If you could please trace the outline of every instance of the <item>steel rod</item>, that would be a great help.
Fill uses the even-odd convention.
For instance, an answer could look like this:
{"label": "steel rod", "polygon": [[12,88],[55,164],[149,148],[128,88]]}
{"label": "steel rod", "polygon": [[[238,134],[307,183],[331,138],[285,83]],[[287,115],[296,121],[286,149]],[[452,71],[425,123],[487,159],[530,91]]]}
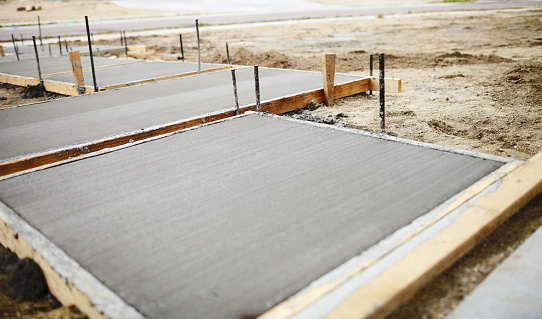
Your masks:
{"label": "steel rod", "polygon": [[384,53],[380,53],[379,56],[379,62],[380,76],[379,81],[380,91],[379,96],[380,94],[380,125],[381,133],[385,133],[385,82],[384,78],[385,74],[384,69]]}
{"label": "steel rod", "polygon": [[67,45],[67,40],[65,39],[64,41],[67,54],[69,52],[68,43]]}
{"label": "steel rod", "polygon": [[13,34],[11,34],[12,41],[15,53],[18,61],[20,61],[18,50],[15,42]]}
{"label": "steel rod", "polygon": [[228,42],[226,42],[226,46],[227,60],[228,65],[231,65],[230,58],[229,49]]}
{"label": "steel rod", "polygon": [[182,34],[179,34],[180,42],[181,59],[184,62],[185,59],[184,54],[183,42],[182,38]]}
{"label": "steel rod", "polygon": [[62,50],[61,39],[59,35],[58,37],[58,42],[60,54],[61,57],[62,55]]}
{"label": "steel rod", "polygon": [[254,67],[254,76],[255,86],[256,102],[256,106],[257,112],[261,112],[260,95],[259,75],[258,67],[256,64]]}
{"label": "steel rod", "polygon": [[199,28],[199,24],[198,19],[195,20],[196,26],[197,41],[198,59],[198,74],[201,74],[201,66],[200,45]]}
{"label": "steel rod", "polygon": [[120,45],[123,46],[124,44],[123,34],[121,30],[120,32]]}
{"label": "steel rod", "polygon": [[43,82],[40,65],[39,56],[36,43],[35,36],[32,36],[34,49],[37,63],[38,73],[39,77],[40,85],[43,86]]}
{"label": "steel rod", "polygon": [[50,43],[48,44],[49,52],[50,56],[52,56],[51,44]]}
{"label": "steel rod", "polygon": [[126,33],[127,32],[123,31],[124,36],[124,40],[125,52],[126,59],[128,59],[128,55],[127,42]]}
{"label": "steel rod", "polygon": [[24,46],[23,34],[20,34],[21,42],[21,46]]}
{"label": "steel rod", "polygon": [[90,59],[92,72],[94,88],[95,92],[98,92],[98,87],[96,79],[94,63],[93,58],[93,53],[92,48],[90,31],[88,19],[88,16],[85,16],[86,29],[87,33],[87,38],[89,47]]}
{"label": "steel rod", "polygon": [[[41,27],[41,23],[40,18],[38,15],[38,20],[39,32],[40,46],[44,47],[43,46],[42,37]],[[42,50],[43,52],[43,47]]]}
{"label": "steel rod", "polygon": [[[373,55],[371,52],[370,57],[370,77],[374,76],[373,75]],[[372,90],[369,90],[369,96],[371,99],[372,95]]]}
{"label": "steel rod", "polygon": [[237,87],[236,78],[235,69],[232,69],[231,72],[232,76],[232,80],[234,92],[235,110],[235,115],[239,115],[239,105]]}

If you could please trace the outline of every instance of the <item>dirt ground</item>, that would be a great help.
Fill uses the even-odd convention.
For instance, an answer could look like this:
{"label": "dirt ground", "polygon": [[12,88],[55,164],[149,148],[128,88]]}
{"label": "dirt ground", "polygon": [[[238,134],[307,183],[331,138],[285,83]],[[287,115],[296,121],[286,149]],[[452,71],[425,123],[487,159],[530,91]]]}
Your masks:
{"label": "dirt ground", "polygon": [[[532,10],[467,12],[451,14],[384,16],[377,18],[355,18],[322,20],[310,19],[289,23],[275,23],[265,26],[219,28],[203,26],[200,30],[202,41],[202,61],[226,63],[225,42],[229,44],[231,61],[235,64],[252,65],[320,71],[322,51],[337,53],[337,73],[369,75],[369,53],[385,52],[386,56],[386,76],[403,79],[403,92],[386,96],[386,130],[389,135],[502,156],[525,160],[542,150],[542,8]],[[542,224],[542,196],[539,196],[470,253],[421,291],[405,306],[391,314],[388,318],[442,318],[519,245]],[[379,128],[377,91],[373,99],[364,94],[337,100],[333,108],[322,107],[311,112],[312,116],[337,118],[337,125],[377,132]],[[179,54],[178,35],[130,38],[130,44],[147,44],[152,51]],[[183,34],[187,60],[196,61],[195,34]],[[10,91],[0,87],[0,97],[11,99],[8,95]],[[28,103],[27,99],[15,99],[9,105]]]}

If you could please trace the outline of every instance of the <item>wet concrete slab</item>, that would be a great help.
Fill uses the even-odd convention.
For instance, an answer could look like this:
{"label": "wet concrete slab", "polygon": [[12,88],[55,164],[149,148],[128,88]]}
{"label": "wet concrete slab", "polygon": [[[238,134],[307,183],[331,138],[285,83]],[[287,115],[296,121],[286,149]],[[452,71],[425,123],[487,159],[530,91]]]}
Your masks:
{"label": "wet concrete slab", "polygon": [[[49,45],[45,44],[42,46],[39,45],[39,41],[37,38],[38,49],[38,53],[41,58],[54,56],[67,56],[65,45],[62,39],[62,48],[59,47],[58,43],[54,43],[50,44],[50,52],[49,49]],[[95,57],[99,56],[98,51],[101,55],[107,52],[116,52],[124,54],[124,46],[94,45],[93,46],[93,51]],[[35,57],[34,47],[30,45],[21,46],[20,43],[17,43],[17,49],[21,57],[22,56],[28,56]],[[69,51],[80,51],[81,55],[89,55],[89,50],[88,46],[72,46],[68,45]],[[7,53],[15,54],[15,51],[12,45],[4,45],[4,51]]]}
{"label": "wet concrete slab", "polygon": [[[111,68],[99,69],[95,71],[97,82],[99,87],[105,87],[117,85],[128,84],[135,82],[156,79],[164,77],[196,72],[198,71],[198,64],[193,62],[178,62],[156,61],[150,61],[141,63],[121,65]],[[70,83],[74,83],[72,74],[60,74],[44,78],[44,80],[65,82]],[[201,63],[201,71],[225,67],[226,65],[208,63]],[[92,88],[92,71],[84,71],[83,76],[87,87]]]}
{"label": "wet concrete slab", "polygon": [[[0,162],[15,158],[106,138],[136,131],[213,112],[234,109],[234,101],[230,70],[221,71],[103,92],[42,103],[0,110]],[[275,99],[309,90],[322,89],[322,74],[315,72],[260,68],[260,84],[262,101]],[[255,103],[253,67],[237,68],[239,100],[241,106]],[[335,79],[336,84],[359,79],[355,76],[337,75]]]}
{"label": "wet concrete slab", "polygon": [[[37,63],[34,57],[32,58],[26,59],[19,61],[8,62],[0,64],[0,73],[26,77],[38,77],[38,72]],[[48,57],[40,58],[40,65],[42,76],[64,72],[70,72],[65,75],[73,78],[71,72],[69,60],[67,56],[60,56],[56,57]],[[110,58],[94,57],[94,61],[95,67],[103,67],[136,62],[137,61],[117,58]],[[88,56],[81,56],[81,62],[83,69],[87,69],[91,68],[90,57]],[[91,75],[88,79],[92,79]]]}
{"label": "wet concrete slab", "polygon": [[500,265],[463,301],[457,307],[447,318],[449,319],[470,318],[483,319],[481,318],[494,319],[516,318],[533,319],[540,318],[542,313],[542,255],[541,251],[542,243],[542,229],[539,229],[529,238],[508,258]]}
{"label": "wet concrete slab", "polygon": [[458,193],[501,166],[500,162],[361,135],[354,132],[253,114],[209,125],[120,150],[0,181],[0,200],[126,301],[149,318],[247,318],[261,313]]}

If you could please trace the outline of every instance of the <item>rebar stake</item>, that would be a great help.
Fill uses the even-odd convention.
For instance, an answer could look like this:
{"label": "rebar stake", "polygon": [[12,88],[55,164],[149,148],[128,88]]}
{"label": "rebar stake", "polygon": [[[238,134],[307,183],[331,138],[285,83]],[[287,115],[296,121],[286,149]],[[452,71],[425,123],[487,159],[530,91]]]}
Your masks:
{"label": "rebar stake", "polygon": [[232,76],[232,80],[234,92],[235,111],[235,115],[239,115],[239,105],[238,98],[237,87],[236,78],[235,69],[232,69],[231,72]]}
{"label": "rebar stake", "polygon": [[92,73],[93,77],[94,91],[97,92],[98,92],[98,86],[96,80],[95,69],[94,65],[93,56],[91,37],[89,25],[88,20],[88,16],[85,16],[85,20],[87,33],[87,37],[89,48],[90,57]]}
{"label": "rebar stake", "polygon": [[379,61],[380,77],[379,81],[380,91],[379,96],[380,94],[380,125],[381,133],[385,134],[385,82],[384,78],[385,74],[384,69],[384,53],[380,53],[379,56]]}
{"label": "rebar stake", "polygon": [[260,92],[259,77],[258,67],[256,64],[254,67],[254,74],[255,86],[256,102],[256,106],[257,112],[261,112],[260,96]]}
{"label": "rebar stake", "polygon": [[38,72],[40,85],[43,86],[43,82],[40,65],[39,58],[39,56],[36,43],[35,36],[32,36],[34,49],[37,63]]}

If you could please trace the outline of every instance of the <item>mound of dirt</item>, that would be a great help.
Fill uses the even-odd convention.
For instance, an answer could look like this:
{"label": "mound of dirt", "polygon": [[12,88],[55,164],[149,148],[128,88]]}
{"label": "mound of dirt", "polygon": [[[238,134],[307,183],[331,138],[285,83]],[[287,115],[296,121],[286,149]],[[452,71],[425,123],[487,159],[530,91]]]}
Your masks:
{"label": "mound of dirt", "polygon": [[460,51],[453,51],[455,52],[437,55],[432,61],[433,65],[445,66],[448,65],[476,64],[486,64],[497,63],[510,62],[513,60],[494,55],[474,55],[458,52]]}

